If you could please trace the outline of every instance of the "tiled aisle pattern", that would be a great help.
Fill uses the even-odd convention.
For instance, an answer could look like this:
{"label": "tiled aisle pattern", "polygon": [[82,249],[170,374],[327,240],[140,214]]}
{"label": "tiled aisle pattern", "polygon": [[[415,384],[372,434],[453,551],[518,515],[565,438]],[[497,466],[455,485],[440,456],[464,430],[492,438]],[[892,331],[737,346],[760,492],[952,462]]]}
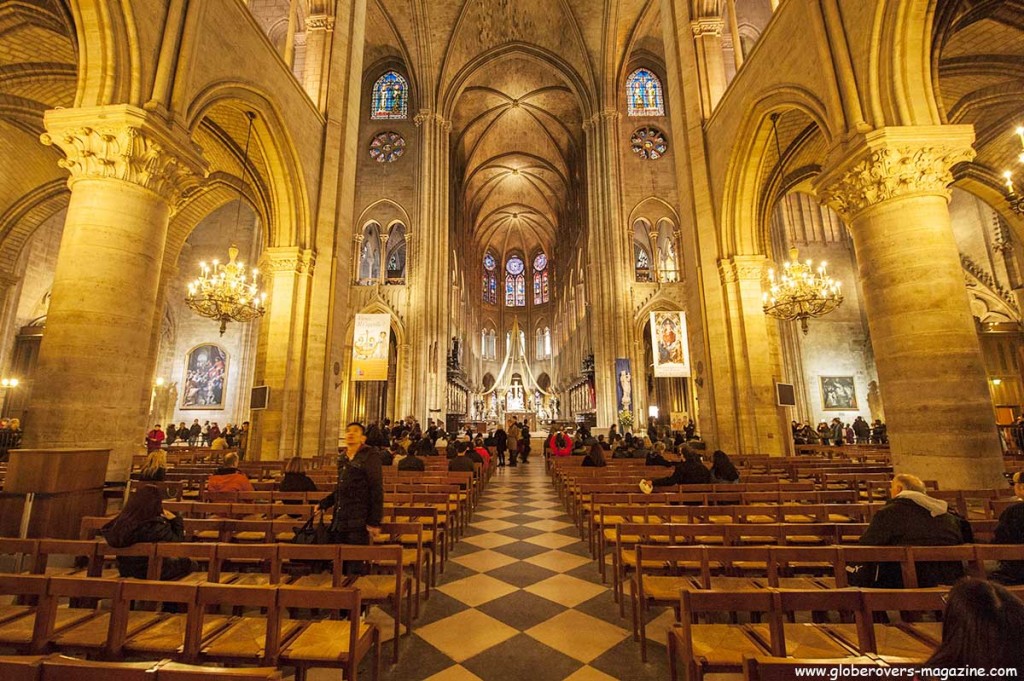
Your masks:
{"label": "tiled aisle pattern", "polygon": [[[664,645],[650,645],[648,664],[640,661],[639,645],[631,640],[629,616],[620,620],[609,585],[602,585],[595,564],[562,507],[544,471],[544,461],[538,457],[526,465],[497,469],[466,533],[453,552],[437,589],[424,604],[411,637],[402,638],[400,664],[386,669],[383,678],[389,681],[457,681],[479,679],[486,681],[576,681],[668,679],[668,667]],[[651,637],[662,644],[674,614],[668,608],[648,627]]]}

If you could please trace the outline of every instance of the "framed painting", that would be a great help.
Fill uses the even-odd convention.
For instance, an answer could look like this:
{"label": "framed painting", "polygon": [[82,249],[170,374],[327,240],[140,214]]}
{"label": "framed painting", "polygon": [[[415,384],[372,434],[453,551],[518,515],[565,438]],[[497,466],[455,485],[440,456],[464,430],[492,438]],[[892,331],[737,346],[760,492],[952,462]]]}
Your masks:
{"label": "framed painting", "polygon": [[227,363],[228,359],[224,348],[214,344],[200,344],[187,352],[185,362],[185,377],[181,408],[186,409],[223,409],[226,383]]}
{"label": "framed painting", "polygon": [[822,408],[827,411],[849,411],[858,409],[854,378],[850,376],[834,377],[829,377],[821,376],[820,381]]}

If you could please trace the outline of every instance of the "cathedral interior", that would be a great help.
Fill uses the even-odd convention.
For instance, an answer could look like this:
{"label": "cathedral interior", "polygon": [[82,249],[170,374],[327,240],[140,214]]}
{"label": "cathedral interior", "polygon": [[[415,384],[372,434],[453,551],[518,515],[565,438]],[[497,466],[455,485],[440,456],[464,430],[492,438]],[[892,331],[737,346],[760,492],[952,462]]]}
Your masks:
{"label": "cathedral interior", "polygon": [[[519,420],[540,439],[559,428],[643,433],[690,428],[706,447],[737,457],[798,457],[795,424],[884,422],[887,472],[914,474],[944,490],[1006,489],[1006,457],[1022,447],[1014,424],[1024,409],[1024,2],[1009,0],[0,0],[0,417],[17,420],[23,451],[104,452],[106,486],[129,479],[153,423],[250,423],[244,462],[273,464],[294,457],[333,462],[349,422],[416,421],[483,433]],[[592,605],[613,598],[586,546],[573,553],[577,524],[544,474],[538,439],[531,471],[499,470],[477,509],[491,527],[470,528],[434,594],[398,667],[385,668],[385,678],[668,678],[664,640],[642,664],[625,619]],[[509,620],[464,596],[470,585],[489,595],[505,569]],[[512,661],[520,638],[558,651],[544,672]],[[502,559],[575,581],[565,591],[536,589]],[[494,632],[495,641],[465,648],[437,625],[450,616],[450,627]],[[594,655],[580,655],[555,640],[573,628],[593,631]],[[504,540],[558,554],[546,565],[499,551]],[[500,535],[518,513],[542,539]],[[545,656],[523,644],[524,656],[540,665]]]}

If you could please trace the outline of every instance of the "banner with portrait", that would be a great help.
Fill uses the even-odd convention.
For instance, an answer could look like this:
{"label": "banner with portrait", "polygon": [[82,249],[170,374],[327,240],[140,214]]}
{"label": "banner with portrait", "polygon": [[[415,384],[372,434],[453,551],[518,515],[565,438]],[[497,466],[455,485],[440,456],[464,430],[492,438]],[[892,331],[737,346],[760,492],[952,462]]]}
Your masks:
{"label": "banner with portrait", "polygon": [[651,311],[650,322],[654,369],[654,377],[689,377],[691,373],[685,313],[681,311]]}
{"label": "banner with portrait", "polygon": [[353,348],[352,378],[356,381],[387,381],[391,323],[390,314],[356,314]]}
{"label": "banner with portrait", "polygon": [[632,412],[632,377],[630,365],[630,360],[627,358],[617,358],[615,361],[615,369],[617,400],[618,412],[627,411]]}
{"label": "banner with portrait", "polygon": [[224,349],[214,344],[201,344],[188,351],[185,362],[185,377],[181,408],[186,409],[223,409],[227,368],[227,355]]}

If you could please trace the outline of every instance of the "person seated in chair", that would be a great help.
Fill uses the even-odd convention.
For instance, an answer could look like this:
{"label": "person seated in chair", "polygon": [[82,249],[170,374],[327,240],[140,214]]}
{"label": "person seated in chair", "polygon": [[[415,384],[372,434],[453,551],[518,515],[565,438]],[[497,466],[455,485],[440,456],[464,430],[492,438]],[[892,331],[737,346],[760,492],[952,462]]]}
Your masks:
{"label": "person seated in chair", "polygon": [[[122,548],[141,543],[176,542],[185,542],[185,531],[183,519],[179,514],[162,509],[162,492],[156,485],[143,485],[130,496],[119,514],[100,529],[100,533],[111,547]],[[192,572],[197,566],[189,557],[165,558],[162,562],[160,580],[167,581],[176,580]],[[147,556],[117,556],[118,571],[121,577],[146,579],[149,566]]]}
{"label": "person seated in chair", "polygon": [[[1012,479],[1014,492],[1018,502],[1004,509],[1000,515],[993,539],[993,544],[1024,544],[1024,472],[1016,472]],[[1024,585],[1024,560],[1021,561],[1002,561],[997,571],[992,574],[993,581],[1008,585]]]}
{"label": "person seated in chair", "polygon": [[474,472],[474,463],[473,459],[466,455],[469,448],[469,443],[460,441],[454,443],[454,449],[455,455],[448,463],[448,470],[451,472]]}
{"label": "person seated in chair", "polygon": [[[891,480],[890,501],[877,511],[858,543],[865,546],[949,546],[973,542],[973,534],[968,522],[949,510],[948,502],[928,496],[923,482],[916,475],[898,474]],[[904,588],[900,565],[896,563],[880,563],[876,565],[862,565],[851,574],[851,586],[882,588]],[[941,562],[923,562],[917,565],[918,587],[923,588],[954,583],[965,575],[962,563],[945,561]]]}
{"label": "person seated in chair", "polygon": [[247,476],[238,469],[238,455],[232,451],[224,455],[223,466],[215,470],[214,474],[209,477],[206,484],[206,490],[210,492],[226,492],[253,491],[253,487]]}
{"label": "person seated in chair", "polygon": [[673,473],[669,476],[641,482],[649,482],[654,487],[694,484],[711,484],[711,473],[701,461],[700,455],[688,447],[683,448],[683,460],[675,466]]}

